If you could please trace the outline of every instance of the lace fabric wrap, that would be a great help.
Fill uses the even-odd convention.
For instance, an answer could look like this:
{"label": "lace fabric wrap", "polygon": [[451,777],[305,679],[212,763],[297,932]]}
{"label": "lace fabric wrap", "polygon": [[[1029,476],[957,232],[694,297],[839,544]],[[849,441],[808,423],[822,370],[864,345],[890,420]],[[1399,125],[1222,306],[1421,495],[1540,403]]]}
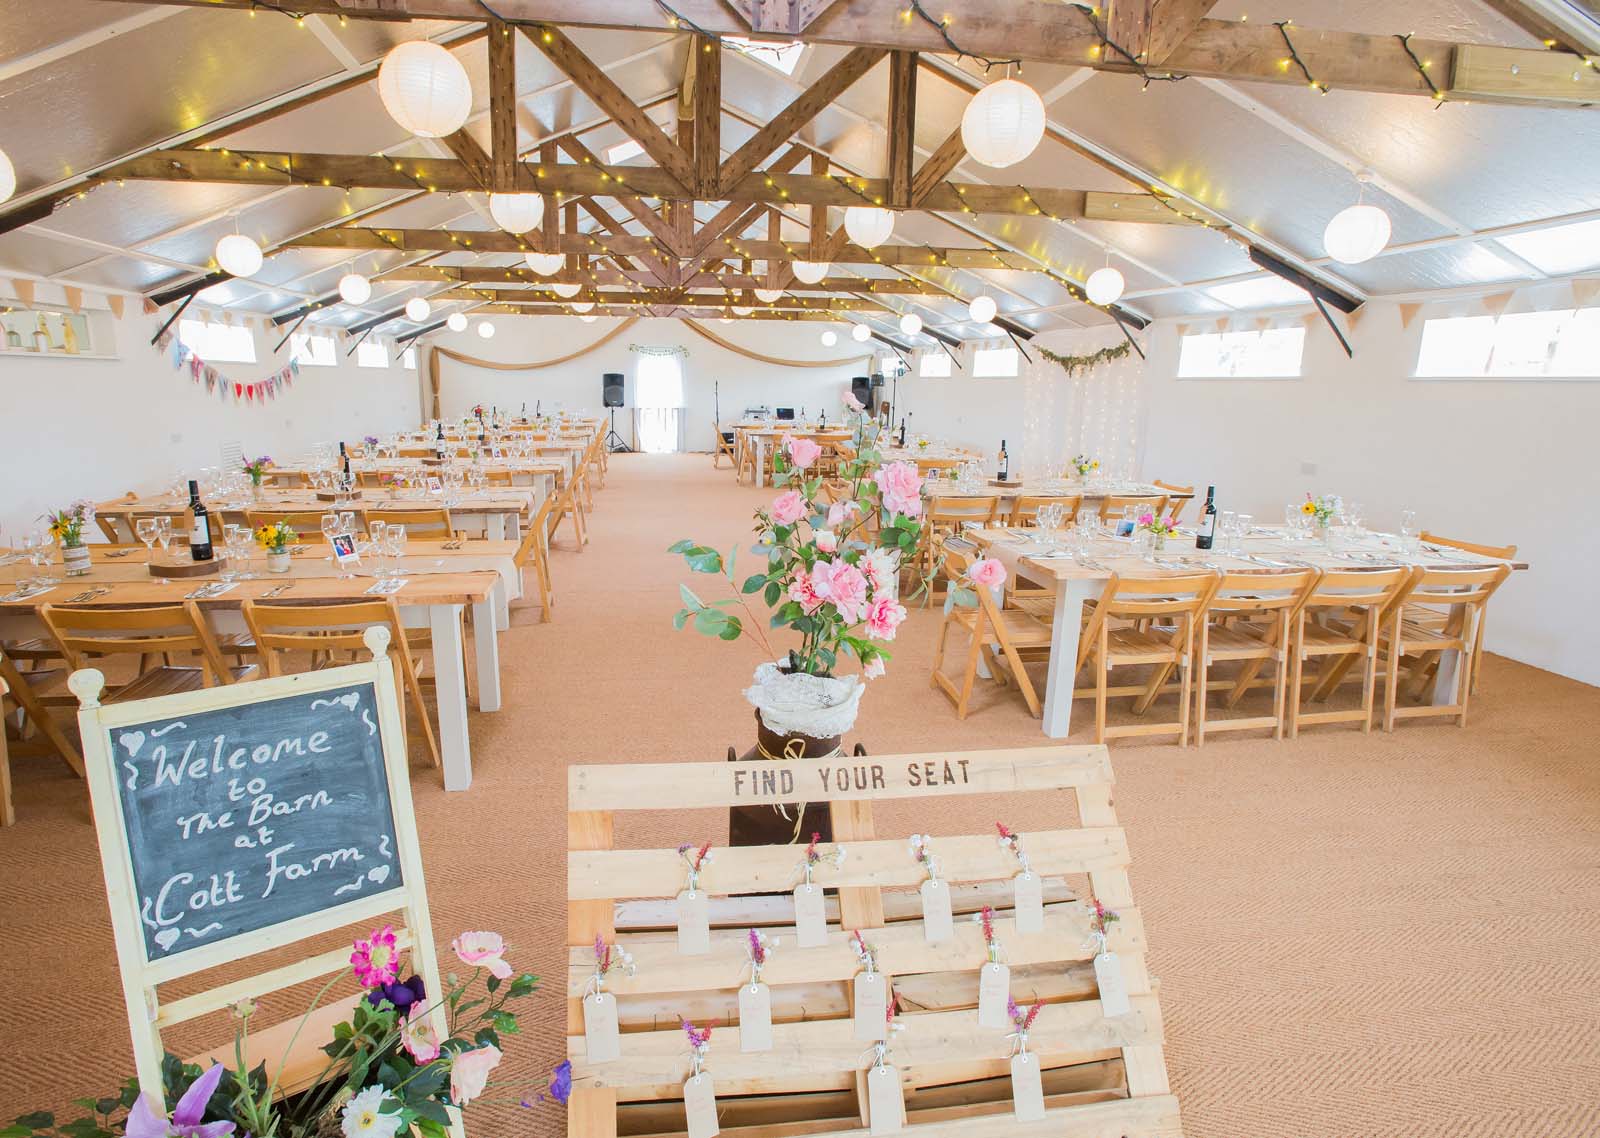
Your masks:
{"label": "lace fabric wrap", "polygon": [[854,726],[865,686],[857,676],[838,678],[783,672],[776,663],[764,663],[755,670],[753,686],[745,690],[745,697],[757,710],[765,727],[773,732],[786,735],[803,735],[817,739],[827,739],[844,734]]}

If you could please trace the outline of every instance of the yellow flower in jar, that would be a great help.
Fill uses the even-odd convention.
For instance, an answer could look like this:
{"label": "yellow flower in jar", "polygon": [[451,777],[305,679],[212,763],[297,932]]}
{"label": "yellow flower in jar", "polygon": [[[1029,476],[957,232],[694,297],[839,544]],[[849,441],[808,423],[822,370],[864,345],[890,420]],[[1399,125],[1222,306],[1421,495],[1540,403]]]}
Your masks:
{"label": "yellow flower in jar", "polygon": [[1311,500],[1307,500],[1302,506],[1302,511],[1303,515],[1310,516],[1316,514],[1316,506]]}

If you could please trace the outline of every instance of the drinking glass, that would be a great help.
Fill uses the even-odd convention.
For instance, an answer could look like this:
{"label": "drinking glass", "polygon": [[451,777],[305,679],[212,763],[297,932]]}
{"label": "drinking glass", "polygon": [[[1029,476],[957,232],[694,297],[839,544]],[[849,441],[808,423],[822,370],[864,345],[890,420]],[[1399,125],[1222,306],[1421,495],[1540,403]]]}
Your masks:
{"label": "drinking glass", "polygon": [[405,524],[392,523],[388,526],[385,544],[386,550],[393,560],[392,577],[397,578],[401,576],[401,559],[405,552],[407,541],[407,533]]}
{"label": "drinking glass", "polygon": [[36,536],[33,560],[34,565],[43,571],[35,583],[41,586],[57,584],[58,580],[48,572],[53,560],[55,545],[54,539],[47,531],[41,530]]}
{"label": "drinking glass", "polygon": [[[21,537],[20,548],[29,565],[36,569],[39,565],[36,554],[39,540],[38,535],[32,532],[28,532]],[[27,588],[34,584],[36,579],[30,576],[24,576],[19,581],[19,588]]]}
{"label": "drinking glass", "polygon": [[135,525],[135,535],[147,546],[147,561],[153,557],[153,551],[158,535],[158,523],[154,517],[139,518]]}
{"label": "drinking glass", "polygon": [[354,534],[355,530],[355,515],[353,511],[341,511],[339,514],[339,532],[344,533]]}
{"label": "drinking glass", "polygon": [[1416,511],[1407,509],[1401,512],[1400,534],[1402,552],[1408,555],[1414,555],[1418,550],[1420,542]]}
{"label": "drinking glass", "polygon": [[[340,515],[336,512],[330,512],[322,515],[320,519],[320,531],[331,546],[332,538],[340,532]],[[330,561],[332,557],[330,552]]]}
{"label": "drinking glass", "polygon": [[1234,545],[1234,554],[1241,556],[1245,553],[1244,542],[1251,532],[1254,516],[1242,513],[1237,515],[1236,522],[1236,533]]}
{"label": "drinking glass", "polygon": [[384,545],[387,534],[387,524],[381,521],[371,521],[368,525],[369,551],[372,557],[375,576],[381,581],[385,575],[382,565],[382,555],[384,551]]}
{"label": "drinking glass", "polygon": [[1051,502],[1040,506],[1036,515],[1036,519],[1039,529],[1043,532],[1045,541],[1049,544],[1055,544],[1064,516],[1064,506],[1058,502]]}

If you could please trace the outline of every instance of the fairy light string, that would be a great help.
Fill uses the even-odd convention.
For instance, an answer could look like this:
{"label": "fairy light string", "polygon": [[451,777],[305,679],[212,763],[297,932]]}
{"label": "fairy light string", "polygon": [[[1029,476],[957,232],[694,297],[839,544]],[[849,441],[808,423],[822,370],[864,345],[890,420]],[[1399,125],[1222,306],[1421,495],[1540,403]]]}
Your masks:
{"label": "fairy light string", "polygon": [[1099,60],[1107,59],[1108,52],[1113,52],[1133,68],[1143,81],[1142,90],[1147,89],[1152,82],[1177,82],[1189,78],[1184,74],[1169,72],[1160,75],[1152,74],[1142,61],[1120,44],[1110,38],[1105,27],[1097,17],[1095,8],[1078,2],[1068,5],[1081,13],[1101,43],[1090,52]]}
{"label": "fairy light string", "polygon": [[946,16],[936,19],[925,10],[919,0],[908,0],[908,6],[902,13],[902,19],[908,19],[914,15],[936,30],[951,53],[957,56],[958,61],[963,57],[981,64],[986,72],[998,66],[1012,66],[1021,67],[1022,61],[1020,57],[1002,58],[991,58],[965,48],[954,39],[949,30],[950,17]]}
{"label": "fairy light string", "polygon": [[1413,50],[1409,42],[1414,32],[1396,36],[1406,54],[1429,89],[1434,102],[1434,110],[1440,109],[1447,94],[1434,83],[1428,71],[1428,63],[1420,59]]}
{"label": "fairy light string", "polygon": [[1288,32],[1289,20],[1274,21],[1274,26],[1279,30],[1280,35],[1289,54],[1289,61],[1296,65],[1306,80],[1310,88],[1316,90],[1325,96],[1329,89],[1328,85],[1316,79],[1298,53]]}

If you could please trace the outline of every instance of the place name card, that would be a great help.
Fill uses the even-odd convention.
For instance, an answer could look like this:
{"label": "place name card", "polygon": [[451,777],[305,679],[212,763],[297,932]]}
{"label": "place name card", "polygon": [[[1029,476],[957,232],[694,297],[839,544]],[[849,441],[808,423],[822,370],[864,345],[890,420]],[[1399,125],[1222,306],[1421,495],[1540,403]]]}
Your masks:
{"label": "place name card", "polygon": [[583,1008],[586,1059],[592,1062],[608,1062],[619,1058],[621,1053],[618,1014],[615,996],[606,992],[594,992],[582,1000]]}
{"label": "place name card", "polygon": [[828,931],[826,919],[825,894],[823,888],[807,881],[797,887],[793,894],[796,920],[797,942],[800,948],[824,947],[827,943]]}
{"label": "place name card", "polygon": [[676,897],[677,939],[679,952],[689,955],[705,954],[710,951],[709,914],[709,895],[703,890],[683,890]]}
{"label": "place name card", "polygon": [[853,982],[854,1000],[854,1035],[857,1040],[865,1042],[876,1042],[884,1040],[887,1036],[888,985],[884,974],[875,972],[858,972]]}
{"label": "place name card", "polygon": [[1044,917],[1042,877],[1030,871],[1025,871],[1013,877],[1013,914],[1016,930],[1020,935],[1044,932]]}
{"label": "place name card", "polygon": [[740,1050],[745,1053],[769,1051],[773,1046],[770,988],[766,984],[757,982],[740,986],[738,995],[739,1009]]}

